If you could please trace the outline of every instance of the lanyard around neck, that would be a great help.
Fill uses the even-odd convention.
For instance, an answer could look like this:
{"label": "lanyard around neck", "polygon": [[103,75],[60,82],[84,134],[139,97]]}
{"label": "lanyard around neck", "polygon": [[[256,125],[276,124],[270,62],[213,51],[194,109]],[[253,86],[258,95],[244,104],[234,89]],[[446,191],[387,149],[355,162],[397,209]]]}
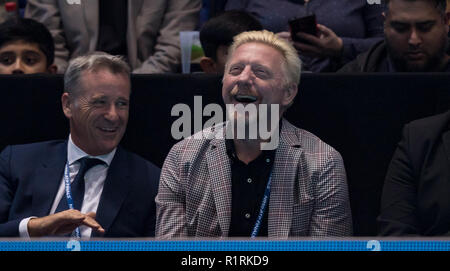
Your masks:
{"label": "lanyard around neck", "polygon": [[[74,209],[73,198],[71,192],[71,187],[69,171],[69,162],[66,163],[64,178],[65,186],[65,192],[67,200],[68,205],[70,209]],[[75,235],[77,238],[81,238],[80,230],[78,226],[75,230]]]}
{"label": "lanyard around neck", "polygon": [[271,181],[272,177],[272,170],[271,170],[268,181],[266,187],[263,199],[261,205],[259,213],[254,227],[251,234],[251,238],[255,238],[258,235],[261,225],[268,202],[270,198]]}

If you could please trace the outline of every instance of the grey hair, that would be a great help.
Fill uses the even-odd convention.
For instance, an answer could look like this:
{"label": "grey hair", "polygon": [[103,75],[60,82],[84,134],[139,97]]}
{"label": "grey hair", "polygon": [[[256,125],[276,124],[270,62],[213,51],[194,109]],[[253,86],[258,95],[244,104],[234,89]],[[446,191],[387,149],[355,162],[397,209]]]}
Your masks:
{"label": "grey hair", "polygon": [[128,64],[119,56],[115,56],[100,52],[96,52],[96,53],[88,55],[78,57],[70,61],[67,69],[64,75],[64,91],[72,95],[76,96],[78,91],[81,87],[80,82],[80,78],[83,72],[96,72],[104,69],[109,71],[114,74],[122,74],[130,78],[130,68]]}

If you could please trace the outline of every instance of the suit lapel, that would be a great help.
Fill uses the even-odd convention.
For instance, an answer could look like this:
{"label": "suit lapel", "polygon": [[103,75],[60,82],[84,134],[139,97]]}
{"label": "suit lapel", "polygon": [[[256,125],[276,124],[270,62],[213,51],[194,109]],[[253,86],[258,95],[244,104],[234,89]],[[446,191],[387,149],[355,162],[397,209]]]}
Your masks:
{"label": "suit lapel", "polygon": [[[206,156],[208,168],[209,178],[213,192],[218,219],[222,232],[222,236],[226,236],[228,235],[231,218],[231,200],[232,195],[231,184],[231,167],[229,159],[226,152],[226,148],[224,139],[212,139],[210,146],[211,146],[207,151]],[[218,132],[219,133],[223,132],[222,128]]]}
{"label": "suit lapel", "polygon": [[88,35],[89,35],[89,43],[88,45],[89,51],[95,51],[97,46],[98,39],[99,25],[99,0],[87,0],[85,1],[81,1],[81,4],[83,9],[84,19]]}
{"label": "suit lapel", "polygon": [[[108,170],[98,208],[96,214],[96,221],[105,229],[106,235],[119,211],[129,191],[130,183],[129,169],[127,163],[127,153],[119,147],[118,147],[115,155]],[[94,231],[91,236],[98,236]]]}
{"label": "suit lapel", "polygon": [[45,160],[40,163],[34,174],[36,180],[33,184],[32,211],[32,215],[40,217],[48,215],[61,182],[67,160],[67,140],[50,148],[45,150],[48,154]]}
{"label": "suit lapel", "polygon": [[293,192],[297,173],[297,168],[300,162],[302,151],[300,147],[300,141],[294,130],[294,128],[291,124],[284,120],[283,119],[282,130],[280,133],[280,140],[279,145],[276,151],[275,161],[273,166],[272,179],[272,184],[269,205],[268,234],[269,237],[284,238],[288,238],[292,222],[292,207],[294,204]]}

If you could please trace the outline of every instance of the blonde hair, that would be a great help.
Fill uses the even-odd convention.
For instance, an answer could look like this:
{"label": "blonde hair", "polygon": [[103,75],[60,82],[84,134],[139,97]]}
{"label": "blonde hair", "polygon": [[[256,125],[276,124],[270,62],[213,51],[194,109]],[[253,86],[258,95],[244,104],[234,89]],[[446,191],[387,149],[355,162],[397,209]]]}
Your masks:
{"label": "blonde hair", "polygon": [[296,50],[290,43],[285,40],[278,37],[272,32],[265,30],[260,31],[253,31],[243,32],[238,35],[234,37],[234,40],[228,51],[228,57],[226,65],[225,70],[228,70],[229,60],[232,55],[237,48],[242,45],[246,43],[256,42],[264,44],[269,46],[277,50],[281,53],[284,58],[284,62],[283,65],[284,69],[284,73],[286,76],[286,83],[298,85],[300,81],[301,67],[301,62],[298,55]]}

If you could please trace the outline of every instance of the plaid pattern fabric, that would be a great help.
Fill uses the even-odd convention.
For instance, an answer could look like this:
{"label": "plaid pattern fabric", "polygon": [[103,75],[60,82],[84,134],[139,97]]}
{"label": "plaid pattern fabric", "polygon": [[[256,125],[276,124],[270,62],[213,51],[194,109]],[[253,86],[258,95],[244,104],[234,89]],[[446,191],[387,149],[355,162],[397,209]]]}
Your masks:
{"label": "plaid pattern fabric", "polygon": [[[283,120],[279,143],[276,153],[272,176],[272,184],[269,205],[268,232],[269,238],[283,239],[298,236],[312,236],[316,237],[335,236],[347,236],[352,234],[352,222],[345,171],[342,158],[338,152],[307,131],[297,128],[285,120]],[[196,139],[192,136],[178,143],[172,148],[165,161],[162,169],[158,194],[156,198],[157,209],[156,236],[160,238],[195,237],[227,237],[231,219],[231,169],[230,160],[226,153],[225,140],[213,137],[217,133],[224,133],[225,123],[203,130],[203,139]]]}

